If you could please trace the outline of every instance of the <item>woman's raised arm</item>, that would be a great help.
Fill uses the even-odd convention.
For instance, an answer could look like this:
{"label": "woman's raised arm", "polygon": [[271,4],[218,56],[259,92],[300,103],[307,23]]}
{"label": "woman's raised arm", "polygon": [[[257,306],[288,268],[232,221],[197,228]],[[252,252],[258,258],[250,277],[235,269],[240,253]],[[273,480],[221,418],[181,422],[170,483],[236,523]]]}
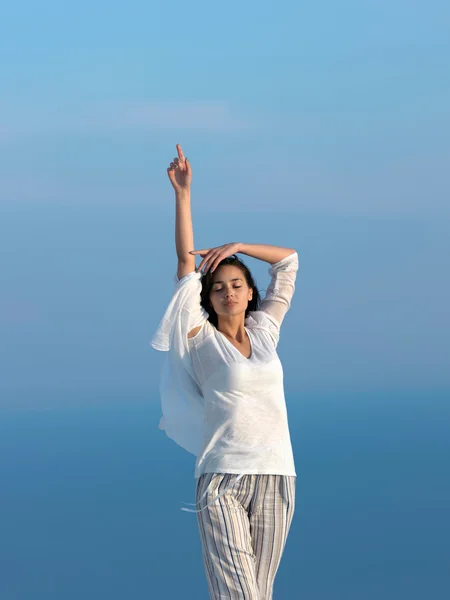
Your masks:
{"label": "woman's raised arm", "polygon": [[265,261],[271,264],[275,264],[292,254],[297,253],[295,249],[265,244],[251,244],[239,242],[235,242],[213,248],[198,250],[193,250],[190,254],[201,254],[202,260],[198,268],[199,271],[205,268],[205,274],[209,269],[214,272],[221,260],[237,252]]}
{"label": "woman's raised arm", "polygon": [[175,191],[176,203],[175,228],[175,238],[178,261],[177,277],[180,279],[187,274],[195,271],[195,256],[189,253],[194,247],[194,240],[190,201],[190,191],[192,176],[192,170],[188,159],[184,157],[181,146],[177,144],[178,157],[174,158],[167,170],[169,178]]}

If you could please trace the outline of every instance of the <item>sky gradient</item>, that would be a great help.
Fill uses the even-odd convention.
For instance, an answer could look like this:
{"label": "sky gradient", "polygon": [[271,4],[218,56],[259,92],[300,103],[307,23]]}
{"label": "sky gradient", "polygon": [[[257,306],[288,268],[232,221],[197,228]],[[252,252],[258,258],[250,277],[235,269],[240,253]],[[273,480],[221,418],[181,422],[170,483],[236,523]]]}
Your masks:
{"label": "sky gradient", "polygon": [[[0,590],[5,600],[125,598],[134,582],[133,598],[149,598],[149,589],[162,590],[174,556],[195,592],[193,600],[207,599],[195,520],[186,521],[178,503],[194,501],[193,461],[159,431],[159,376],[162,357],[148,345],[170,299],[176,266],[173,190],[165,172],[180,143],[193,168],[192,209],[196,249],[237,241],[295,247],[300,264],[293,302],[283,324],[278,351],[283,367],[289,421],[298,471],[298,513],[275,591],[312,600],[447,599],[450,488],[448,483],[450,370],[449,269],[450,245],[450,5],[445,2],[388,1],[297,2],[157,3],[79,2],[73,4],[46,1],[3,4],[0,10],[1,83],[0,108],[0,476],[3,483],[0,562],[8,565]],[[253,272],[262,297],[269,283],[268,264],[240,255]],[[179,544],[180,531],[195,545]],[[156,552],[152,535],[166,544]]]}

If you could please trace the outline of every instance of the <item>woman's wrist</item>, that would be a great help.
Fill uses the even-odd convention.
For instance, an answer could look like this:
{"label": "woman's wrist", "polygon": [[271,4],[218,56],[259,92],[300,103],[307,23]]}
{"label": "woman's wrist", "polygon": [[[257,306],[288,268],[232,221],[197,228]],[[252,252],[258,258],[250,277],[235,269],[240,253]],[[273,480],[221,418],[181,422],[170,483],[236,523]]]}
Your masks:
{"label": "woman's wrist", "polygon": [[176,190],[175,193],[176,199],[181,199],[190,198],[190,188],[182,188],[184,189]]}

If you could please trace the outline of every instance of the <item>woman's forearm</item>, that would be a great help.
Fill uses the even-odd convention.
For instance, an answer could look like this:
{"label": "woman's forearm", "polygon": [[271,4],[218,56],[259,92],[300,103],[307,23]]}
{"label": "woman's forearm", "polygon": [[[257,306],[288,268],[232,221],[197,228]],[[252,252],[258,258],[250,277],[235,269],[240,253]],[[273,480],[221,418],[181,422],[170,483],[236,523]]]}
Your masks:
{"label": "woman's forearm", "polygon": [[187,262],[192,260],[192,255],[188,252],[194,249],[194,240],[190,201],[190,191],[176,192],[176,206],[175,229],[176,253],[177,251],[178,260]]}
{"label": "woman's forearm", "polygon": [[246,255],[265,261],[271,264],[278,262],[284,258],[296,252],[296,250],[292,248],[287,248],[264,244],[256,244],[240,243],[240,247],[239,252]]}

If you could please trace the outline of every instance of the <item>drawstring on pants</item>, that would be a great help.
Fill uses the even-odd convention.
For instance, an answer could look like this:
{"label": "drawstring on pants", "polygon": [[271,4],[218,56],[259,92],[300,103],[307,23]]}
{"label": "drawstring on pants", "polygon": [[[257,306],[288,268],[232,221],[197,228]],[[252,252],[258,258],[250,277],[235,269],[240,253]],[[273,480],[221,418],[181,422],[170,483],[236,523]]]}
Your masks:
{"label": "drawstring on pants", "polygon": [[[223,495],[226,491],[232,487],[242,478],[244,474],[239,474],[233,483],[227,486],[222,492],[218,494],[203,508],[198,510],[185,508],[183,507],[180,509],[183,511],[197,513],[202,511],[215,502],[216,499]],[[202,496],[198,502],[194,504],[185,502],[182,503],[187,504],[193,506],[197,506],[206,495],[213,479],[211,479],[210,483]]]}

